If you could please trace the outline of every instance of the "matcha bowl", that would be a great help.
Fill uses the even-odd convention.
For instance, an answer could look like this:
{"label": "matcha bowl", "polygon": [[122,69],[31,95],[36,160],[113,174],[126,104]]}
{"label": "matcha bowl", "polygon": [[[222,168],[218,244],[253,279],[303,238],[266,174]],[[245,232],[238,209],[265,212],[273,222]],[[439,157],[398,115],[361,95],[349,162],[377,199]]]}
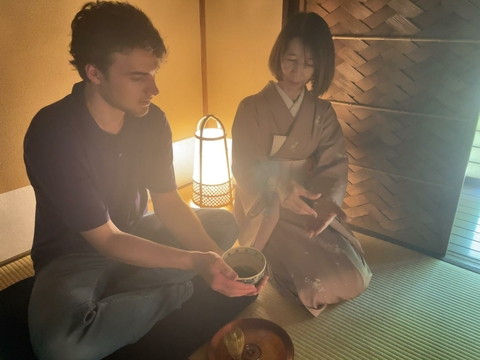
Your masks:
{"label": "matcha bowl", "polygon": [[259,251],[250,247],[235,247],[230,249],[223,254],[223,259],[238,275],[238,281],[249,284],[254,284],[258,283],[265,273],[267,261],[264,255]]}

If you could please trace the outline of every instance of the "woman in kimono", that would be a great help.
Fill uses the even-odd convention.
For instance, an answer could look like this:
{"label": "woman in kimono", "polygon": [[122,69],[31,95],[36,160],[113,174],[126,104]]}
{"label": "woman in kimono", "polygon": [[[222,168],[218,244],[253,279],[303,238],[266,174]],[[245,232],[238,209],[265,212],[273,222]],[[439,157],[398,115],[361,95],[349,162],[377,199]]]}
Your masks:
{"label": "woman in kimono", "polygon": [[364,291],[370,281],[371,273],[363,257],[360,243],[346,227],[347,216],[341,208],[347,184],[348,162],[342,130],[331,104],[317,97],[326,92],[332,80],[334,71],[334,47],[331,34],[325,21],[315,13],[300,13],[291,18],[280,33],[270,54],[269,67],[277,82],[272,81],[259,93],[244,99],[239,105],[233,126],[233,172],[237,182],[234,212],[240,227],[239,243],[244,246],[251,246],[264,252],[268,262],[268,271],[271,281],[286,298],[304,305],[314,316],[318,316],[327,305],[354,298]]}

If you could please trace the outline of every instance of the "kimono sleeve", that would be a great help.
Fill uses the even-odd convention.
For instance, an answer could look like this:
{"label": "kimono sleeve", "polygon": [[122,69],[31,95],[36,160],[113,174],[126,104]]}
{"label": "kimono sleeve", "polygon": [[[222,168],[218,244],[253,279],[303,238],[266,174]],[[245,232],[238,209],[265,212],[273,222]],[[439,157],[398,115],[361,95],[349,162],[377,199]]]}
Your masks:
{"label": "kimono sleeve", "polygon": [[42,204],[49,204],[62,220],[67,227],[73,231],[80,232],[91,230],[104,224],[110,219],[108,211],[99,194],[94,184],[88,164],[82,152],[82,146],[78,138],[71,133],[66,126],[61,127],[55,126],[48,127],[46,122],[37,115],[27,133],[24,142],[24,158],[29,178],[34,188],[37,199],[41,196]]}
{"label": "kimono sleeve", "polygon": [[267,184],[270,177],[278,174],[277,163],[268,161],[264,145],[265,141],[261,137],[267,135],[260,129],[258,115],[253,103],[248,97],[240,103],[235,117],[232,129],[232,168],[237,184],[237,192],[241,198],[245,213],[249,216],[254,216],[264,209],[268,201]]}
{"label": "kimono sleeve", "polygon": [[330,200],[341,206],[344,198],[348,180],[348,159],[345,147],[345,141],[343,133],[335,112],[332,106],[329,103],[323,116],[324,119],[317,148],[314,153],[315,165],[311,179],[308,186],[309,190],[315,193],[322,193],[322,198]]}

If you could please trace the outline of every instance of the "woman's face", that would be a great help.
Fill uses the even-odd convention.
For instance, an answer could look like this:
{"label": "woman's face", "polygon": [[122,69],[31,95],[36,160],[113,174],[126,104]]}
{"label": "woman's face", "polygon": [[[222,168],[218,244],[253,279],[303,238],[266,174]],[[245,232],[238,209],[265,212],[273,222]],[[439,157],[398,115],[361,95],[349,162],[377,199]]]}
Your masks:
{"label": "woman's face", "polygon": [[282,57],[281,61],[281,65],[283,77],[282,81],[290,88],[301,89],[310,81],[314,73],[314,62],[310,50],[305,48],[300,39],[294,37],[290,42],[286,51]]}

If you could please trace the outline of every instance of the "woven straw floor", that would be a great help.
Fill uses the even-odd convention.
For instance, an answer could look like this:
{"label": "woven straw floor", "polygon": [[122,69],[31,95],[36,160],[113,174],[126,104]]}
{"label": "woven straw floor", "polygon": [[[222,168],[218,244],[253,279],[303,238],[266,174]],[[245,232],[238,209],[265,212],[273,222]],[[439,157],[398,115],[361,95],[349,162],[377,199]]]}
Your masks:
{"label": "woven straw floor", "polygon": [[[284,327],[293,340],[296,360],[338,359],[358,360],[385,359],[443,359],[479,359],[480,349],[480,275],[455,266],[358,233],[374,275],[370,287],[359,298],[343,304],[329,307],[317,318],[312,318],[306,311],[285,301],[271,285],[267,286],[255,303],[239,316],[243,317],[257,317],[271,320]],[[0,269],[0,290],[33,274],[30,257],[25,257]],[[191,360],[205,360],[207,344],[192,355]]]}
{"label": "woven straw floor", "polygon": [[30,256],[25,256],[25,257],[1,267],[0,268],[0,291],[11,285],[21,280],[34,275],[33,266]]}
{"label": "woven straw floor", "polygon": [[[257,301],[239,316],[243,317],[258,317],[273,321],[285,328],[294,343],[296,360],[338,359],[354,360],[433,359],[439,360],[480,359],[480,275],[458,267],[370,237],[358,235],[362,242],[374,275],[370,286],[365,293],[356,299],[343,304],[329,307],[317,318],[313,318],[304,310],[288,303],[269,284]],[[205,360],[206,345],[192,356],[191,360]]]}

